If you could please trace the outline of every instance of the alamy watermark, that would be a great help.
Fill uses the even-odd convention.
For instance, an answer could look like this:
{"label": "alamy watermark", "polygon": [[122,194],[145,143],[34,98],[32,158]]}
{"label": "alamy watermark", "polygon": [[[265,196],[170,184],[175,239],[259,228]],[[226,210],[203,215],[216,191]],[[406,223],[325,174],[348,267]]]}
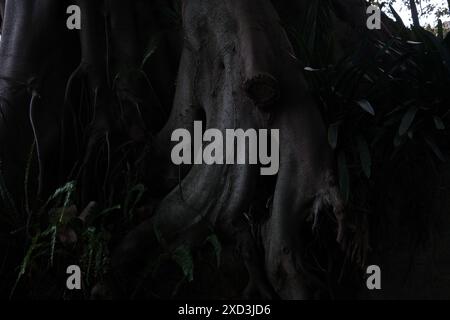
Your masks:
{"label": "alamy watermark", "polygon": [[66,25],[69,30],[75,30],[73,29],[80,30],[81,28],[81,8],[77,5],[71,5],[67,8],[66,13],[70,15],[67,20]]}
{"label": "alamy watermark", "polygon": [[381,290],[381,268],[377,265],[372,265],[367,267],[366,272],[368,276],[366,281],[366,285],[369,290]]}
{"label": "alamy watermark", "polygon": [[369,30],[381,30],[381,11],[380,7],[373,5],[372,5],[367,8],[366,12],[369,16],[367,20],[366,25]]}
{"label": "alamy watermark", "polygon": [[231,165],[236,164],[241,165],[246,164],[257,165],[261,165],[260,171],[261,175],[276,175],[279,170],[279,129],[274,129],[270,130],[266,129],[249,129],[245,131],[242,129],[226,129],[224,133],[218,129],[208,129],[203,132],[203,125],[201,121],[195,121],[194,124],[193,138],[187,129],[177,129],[172,133],[171,142],[178,142],[173,148],[171,154],[172,162],[176,165],[186,164],[193,165],[199,165],[203,164],[210,165]]}
{"label": "alamy watermark", "polygon": [[[380,7],[373,5],[367,7],[366,12],[369,16],[367,20],[366,25],[369,30],[381,30],[381,11]],[[69,5],[66,12],[70,15],[67,19],[66,25],[69,30],[75,30],[73,29],[80,30],[81,28],[81,8],[77,5]]]}
{"label": "alamy watermark", "polygon": [[79,266],[75,265],[71,265],[67,267],[66,273],[69,275],[66,281],[66,285],[67,289],[72,290],[81,290],[81,270]]}

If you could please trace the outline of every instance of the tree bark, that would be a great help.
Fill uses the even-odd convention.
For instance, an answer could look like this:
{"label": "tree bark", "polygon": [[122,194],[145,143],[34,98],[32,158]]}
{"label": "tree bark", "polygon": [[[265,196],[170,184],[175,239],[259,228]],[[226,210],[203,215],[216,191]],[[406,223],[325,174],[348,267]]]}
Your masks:
{"label": "tree bark", "polygon": [[[80,64],[71,74],[63,67],[63,53],[56,48],[63,35],[61,26],[64,6],[59,0],[6,0],[0,56],[0,91],[3,118],[0,129],[3,162],[9,185],[15,185],[12,192],[19,195],[22,182],[15,174],[26,167],[26,155],[34,140],[39,161],[41,195],[49,194],[59,183],[46,180],[58,176],[54,161],[67,151],[60,146],[67,145],[64,135],[73,129],[82,140],[76,148],[79,155],[69,166],[82,187],[82,205],[107,193],[111,180],[112,155],[120,154],[123,142],[139,142],[154,137],[155,157],[161,161],[157,168],[165,177],[150,182],[170,190],[162,200],[153,216],[128,234],[113,255],[110,286],[128,296],[141,279],[151,255],[162,242],[170,252],[182,244],[197,248],[212,231],[241,246],[241,254],[250,278],[246,292],[257,292],[262,298],[276,296],[287,299],[309,298],[315,281],[307,271],[303,259],[307,244],[301,231],[313,228],[312,223],[327,213],[335,214],[337,242],[343,240],[344,210],[335,178],[333,153],[327,141],[327,133],[317,105],[307,87],[300,65],[275,9],[269,0],[186,0],[181,3],[184,36],[175,97],[171,114],[163,129],[153,137],[148,133],[155,132],[153,118],[159,106],[152,87],[140,66],[145,52],[136,21],[136,2],[78,0],[82,15],[82,28],[79,34]],[[279,129],[280,170],[272,180],[259,177],[259,167],[255,165],[195,165],[183,172],[170,162],[171,134],[175,129],[186,128],[192,133],[194,120],[202,120],[206,129]],[[248,216],[254,207],[264,208],[269,203],[264,213],[249,222]],[[83,95],[74,100],[76,83],[85,90]],[[272,191],[262,195],[261,185]],[[93,295],[104,293],[99,285]],[[137,159],[125,158],[129,164]],[[79,120],[87,114],[85,122]]]}
{"label": "tree bark", "polygon": [[[39,190],[49,183],[55,185],[57,175],[54,171],[54,158],[58,158],[57,151],[60,134],[60,126],[58,118],[61,113],[59,106],[62,102],[61,89],[62,83],[55,80],[65,76],[65,68],[57,68],[63,59],[63,53],[56,44],[64,42],[62,38],[63,30],[58,25],[61,20],[61,2],[53,0],[46,0],[32,3],[20,1],[5,1],[2,37],[0,51],[0,106],[2,115],[0,121],[0,140],[2,159],[2,170],[11,193],[18,196],[23,193],[24,170],[29,152],[34,140],[39,166]],[[47,110],[42,113],[42,107]]]}
{"label": "tree bark", "polygon": [[[207,128],[217,128],[223,132],[227,129],[280,129],[280,170],[274,185],[275,190],[269,219],[257,227],[261,230],[264,253],[259,269],[264,270],[262,279],[251,279],[257,273],[249,269],[250,282],[265,297],[270,290],[263,284],[268,282],[278,296],[288,299],[309,297],[310,282],[302,268],[302,253],[305,248],[300,232],[310,216],[317,217],[329,206],[336,216],[340,229],[343,222],[343,207],[334,178],[332,153],[327,142],[326,131],[318,109],[308,91],[290,43],[279,22],[279,18],[270,1],[242,0],[217,1],[192,0],[183,2],[183,24],[185,32],[185,43],[182,56],[173,111],[167,124],[158,137],[162,149],[166,146],[166,155],[171,151],[170,134],[176,128],[186,128],[192,131],[192,122],[204,112]],[[128,273],[128,278],[119,282],[131,284],[142,276],[145,258],[141,253],[154,251],[157,245],[154,233],[157,229],[163,243],[167,243],[172,250],[181,244],[198,245],[211,230],[220,229],[223,236],[230,238],[243,237],[257,241],[243,225],[244,213],[248,212],[252,199],[257,192],[258,168],[254,166],[216,166],[201,165],[192,167],[186,176],[160,204],[154,217],[129,234],[115,253],[112,262],[115,281]],[[252,257],[263,254],[254,250],[257,245],[248,243],[245,256]],[[247,266],[255,266],[254,261],[248,261]],[[341,228],[336,236],[341,240]],[[102,291],[97,287],[96,294]]]}
{"label": "tree bark", "polygon": [[420,27],[420,23],[419,18],[417,7],[415,1],[416,0],[410,0],[411,16],[412,14],[413,25],[416,27]]}

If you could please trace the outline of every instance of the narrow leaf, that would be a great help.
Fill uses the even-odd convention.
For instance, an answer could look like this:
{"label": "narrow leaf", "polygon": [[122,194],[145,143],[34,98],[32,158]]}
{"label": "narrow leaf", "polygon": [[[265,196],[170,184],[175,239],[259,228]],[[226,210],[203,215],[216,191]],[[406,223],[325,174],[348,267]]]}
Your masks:
{"label": "narrow leaf", "polygon": [[173,260],[179,265],[182,270],[185,277],[189,282],[192,282],[194,277],[193,273],[194,265],[193,258],[191,253],[189,249],[185,246],[182,246],[175,250],[173,254]]}
{"label": "narrow leaf", "polygon": [[316,72],[321,70],[319,69],[317,69],[309,67],[305,67],[304,70],[310,72]]}
{"label": "narrow leaf", "polygon": [[357,103],[363,110],[372,115],[375,116],[375,111],[373,107],[372,106],[369,101],[362,99],[364,100],[361,100],[357,101]]}
{"label": "narrow leaf", "polygon": [[368,179],[371,177],[371,173],[372,161],[370,151],[368,145],[366,141],[362,136],[358,136],[357,141],[358,149],[359,151],[359,155],[361,163],[364,173]]}
{"label": "narrow leaf", "polygon": [[217,264],[218,268],[220,266],[220,262],[222,249],[221,243],[216,235],[212,235],[208,237],[206,241],[211,244],[214,250],[215,255],[216,255]]}
{"label": "narrow leaf", "polygon": [[328,130],[328,140],[330,145],[333,149],[334,150],[336,149],[338,141],[339,129],[339,125],[340,124],[336,123],[331,125],[330,126]]}
{"label": "narrow leaf", "polygon": [[444,130],[446,129],[445,125],[440,117],[436,116],[434,117],[434,121],[436,129],[440,130]]}
{"label": "narrow leaf", "polygon": [[338,158],[339,180],[341,192],[346,202],[348,201],[350,192],[349,187],[349,174],[346,157],[344,152],[341,152],[338,157]]}
{"label": "narrow leaf", "polygon": [[436,143],[432,138],[426,137],[425,140],[427,144],[439,160],[443,162],[446,162],[446,157],[445,157]]}
{"label": "narrow leaf", "polygon": [[153,36],[150,40],[148,45],[145,51],[145,55],[143,60],[141,64],[141,69],[144,68],[144,67],[148,61],[156,51],[159,44],[160,38],[158,35],[157,36]]}
{"label": "narrow leaf", "polygon": [[418,110],[418,108],[413,106],[414,107],[409,108],[408,110],[403,117],[399,128],[399,136],[402,136],[406,134],[410,128],[413,123]]}

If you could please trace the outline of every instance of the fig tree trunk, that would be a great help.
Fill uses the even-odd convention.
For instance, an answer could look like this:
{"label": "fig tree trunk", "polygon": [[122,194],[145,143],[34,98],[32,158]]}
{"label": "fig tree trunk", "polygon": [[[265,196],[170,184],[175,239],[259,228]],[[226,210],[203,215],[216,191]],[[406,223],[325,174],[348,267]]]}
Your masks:
{"label": "fig tree trunk", "polygon": [[[162,201],[153,217],[128,235],[114,256],[113,269],[117,278],[133,267],[141,268],[145,266],[143,252],[151,252],[154,241],[154,229],[158,230],[163,242],[175,248],[182,243],[195,246],[208,235],[210,228],[218,229],[229,238],[244,239],[243,256],[249,269],[250,283],[267,296],[272,287],[281,298],[308,298],[308,277],[303,273],[301,256],[304,245],[301,232],[310,217],[314,219],[325,210],[331,208],[341,226],[343,215],[343,209],[333,172],[333,156],[327,141],[326,131],[317,107],[309,94],[294,53],[276,12],[270,1],[199,1],[183,1],[182,10],[184,34],[184,46],[181,59],[174,106],[169,120],[157,138],[168,158],[172,146],[169,142],[171,134],[177,127],[192,130],[194,120],[204,119],[207,128],[217,128],[223,132],[227,129],[280,129],[280,171],[270,187],[273,191],[268,218],[254,225],[261,239],[255,239],[251,233],[251,224],[245,217],[264,182],[259,175],[258,167],[249,165],[200,165],[191,167],[184,178]],[[257,240],[261,242],[263,250],[256,252]],[[269,202],[269,198],[258,201]],[[179,169],[172,167],[175,174]]]}
{"label": "fig tree trunk", "polygon": [[[0,60],[0,85],[2,170],[10,194],[20,203],[32,189],[44,202],[59,185],[71,179],[77,180],[81,190],[80,205],[110,197],[110,189],[122,172],[116,164],[124,157],[130,167],[141,160],[141,156],[123,151],[130,140],[135,146],[151,144],[150,159],[142,173],[148,183],[165,192],[155,210],[146,214],[148,218],[128,234],[114,249],[109,277],[94,289],[94,296],[131,295],[146,272],[145,268],[161,243],[169,252],[184,244],[195,249],[212,231],[238,247],[250,281],[244,295],[269,298],[302,299],[310,297],[318,282],[305,266],[306,237],[321,218],[335,220],[333,237],[341,243],[344,236],[344,206],[339,194],[334,168],[334,156],[328,142],[324,121],[303,77],[303,72],[275,8],[269,0],[184,0],[181,4],[182,26],[182,48],[173,107],[167,107],[159,98],[151,83],[158,83],[158,75],[147,75],[142,65],[146,55],[146,29],[152,24],[150,6],[143,1],[110,0],[106,1],[78,0],[82,15],[82,27],[77,36],[65,28],[65,10],[70,3],[58,0],[5,0],[4,5]],[[170,160],[172,131],[183,127],[193,133],[193,123],[202,120],[205,129],[218,129],[224,133],[226,129],[279,129],[279,142],[280,167],[276,177],[262,177],[258,165],[197,165],[177,167]],[[35,188],[22,184],[28,175],[26,167],[39,177]]]}

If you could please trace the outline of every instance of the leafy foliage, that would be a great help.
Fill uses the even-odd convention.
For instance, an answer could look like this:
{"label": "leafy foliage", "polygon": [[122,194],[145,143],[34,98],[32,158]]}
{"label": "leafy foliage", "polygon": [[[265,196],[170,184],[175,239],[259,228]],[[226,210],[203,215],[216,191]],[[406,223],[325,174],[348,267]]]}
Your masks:
{"label": "leafy foliage", "polygon": [[[321,0],[311,4],[303,19],[290,19],[287,28],[311,91],[320,104],[323,116],[328,125],[328,138],[330,146],[336,151],[337,165],[342,195],[347,201],[348,210],[358,226],[354,229],[356,233],[366,232],[367,216],[374,218],[373,214],[381,207],[389,207],[386,203],[391,196],[388,192],[404,189],[406,195],[419,194],[417,201],[432,203],[432,194],[437,186],[424,181],[411,183],[412,172],[423,171],[427,180],[432,180],[440,165],[448,159],[449,126],[450,86],[450,56],[449,37],[443,38],[421,28],[405,29],[401,20],[397,23],[400,33],[392,36],[388,33],[365,30],[351,46],[343,48],[338,56],[330,55],[331,48],[338,48],[343,45],[329,23],[334,11],[331,1]],[[410,177],[409,183],[403,180],[392,181],[401,174]],[[356,238],[364,238],[368,235],[357,234]],[[411,206],[416,202],[410,201]]]}

